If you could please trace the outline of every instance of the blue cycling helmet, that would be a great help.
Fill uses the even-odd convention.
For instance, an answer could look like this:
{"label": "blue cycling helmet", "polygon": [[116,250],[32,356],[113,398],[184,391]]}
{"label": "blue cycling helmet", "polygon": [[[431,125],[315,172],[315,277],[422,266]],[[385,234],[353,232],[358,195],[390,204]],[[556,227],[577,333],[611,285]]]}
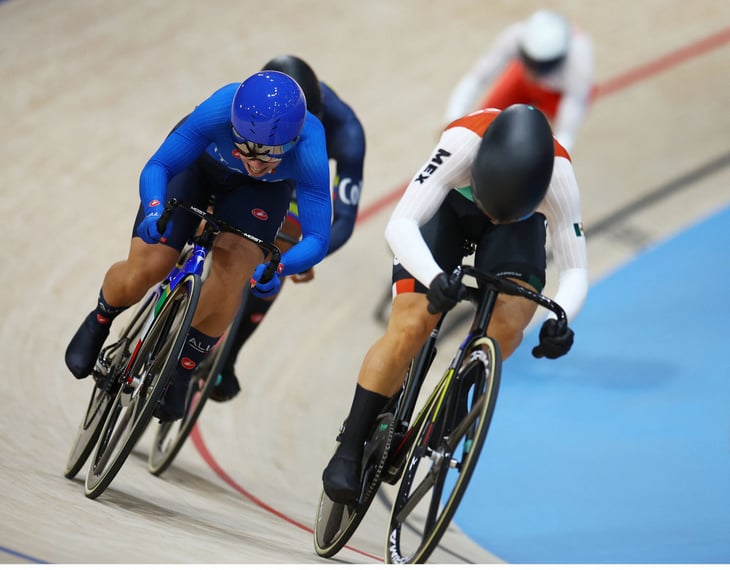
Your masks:
{"label": "blue cycling helmet", "polygon": [[234,94],[231,110],[231,120],[234,140],[241,151],[245,149],[244,155],[252,157],[263,155],[273,158],[279,158],[294,146],[304,125],[306,114],[306,100],[303,91],[292,77],[277,71],[264,71],[255,74],[243,81]]}
{"label": "blue cycling helmet", "polygon": [[472,192],[475,203],[494,223],[508,223],[522,220],[531,216],[545,197],[552,175],[555,158],[553,135],[548,121],[542,112],[530,105],[515,104],[508,107],[496,116],[485,132],[472,165]]}

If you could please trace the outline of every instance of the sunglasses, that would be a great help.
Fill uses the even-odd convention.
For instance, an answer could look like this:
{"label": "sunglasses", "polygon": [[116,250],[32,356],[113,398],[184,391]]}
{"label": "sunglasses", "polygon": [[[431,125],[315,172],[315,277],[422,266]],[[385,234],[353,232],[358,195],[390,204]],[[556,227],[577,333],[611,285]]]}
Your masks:
{"label": "sunglasses", "polygon": [[291,149],[296,144],[298,137],[288,143],[281,145],[266,145],[255,143],[244,138],[232,127],[234,145],[244,158],[266,162],[277,162],[282,160],[285,153]]}

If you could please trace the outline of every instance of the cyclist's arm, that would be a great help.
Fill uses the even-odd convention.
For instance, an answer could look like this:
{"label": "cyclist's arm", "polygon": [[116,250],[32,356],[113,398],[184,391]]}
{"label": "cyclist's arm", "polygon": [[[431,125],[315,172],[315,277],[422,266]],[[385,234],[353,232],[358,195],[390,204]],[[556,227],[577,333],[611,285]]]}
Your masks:
{"label": "cyclist's arm", "polygon": [[564,157],[556,157],[552,180],[546,197],[538,210],[546,215],[552,250],[559,274],[559,284],[554,299],[566,312],[570,323],[577,315],[584,304],[589,287],[586,242],[581,219],[579,189],[570,160]]}
{"label": "cyclist's arm", "polygon": [[139,189],[142,206],[146,208],[154,202],[164,204],[169,180],[189,166],[199,157],[214,137],[214,133],[219,126],[230,122],[230,101],[227,91],[230,91],[230,85],[220,89],[199,105],[182,121],[171,132],[144,166],[140,174]]}
{"label": "cyclist's arm", "polygon": [[365,152],[365,140],[362,128],[358,121],[357,125],[350,125],[343,129],[338,141],[339,149],[335,158],[336,166],[336,173],[333,185],[333,216],[328,255],[340,248],[352,235],[357,215],[363,182],[363,164]]}
{"label": "cyclist's arm", "polygon": [[140,175],[139,188],[141,203],[145,207],[155,203],[164,205],[168,183],[170,179],[194,162],[199,155],[203,152],[208,142],[202,139],[192,139],[173,131],[166,139],[144,166]]}
{"label": "cyclist's arm", "polygon": [[[404,194],[395,208],[386,227],[385,236],[388,243],[399,262],[424,285],[429,286],[435,277],[444,270],[437,263],[422,237],[420,229],[436,212],[451,189],[470,185],[470,166],[474,155],[481,139],[479,135],[465,128],[451,128],[444,132],[436,148],[432,152],[431,156],[440,158],[429,160],[410,182]],[[444,155],[444,150],[448,152],[448,156]]]}
{"label": "cyclist's arm", "polygon": [[295,177],[299,220],[302,232],[302,239],[281,256],[282,276],[304,272],[320,262],[326,255],[329,241],[332,212],[329,184],[329,166],[323,128],[319,120],[314,115],[309,115],[301,141],[297,146],[297,173]]}
{"label": "cyclist's arm", "polygon": [[329,246],[327,254],[332,254],[350,238],[355,225],[362,188],[366,145],[364,129],[355,112],[325,83],[321,82],[323,105],[322,121],[325,130],[328,156],[335,164],[335,173],[332,191],[333,217]]}

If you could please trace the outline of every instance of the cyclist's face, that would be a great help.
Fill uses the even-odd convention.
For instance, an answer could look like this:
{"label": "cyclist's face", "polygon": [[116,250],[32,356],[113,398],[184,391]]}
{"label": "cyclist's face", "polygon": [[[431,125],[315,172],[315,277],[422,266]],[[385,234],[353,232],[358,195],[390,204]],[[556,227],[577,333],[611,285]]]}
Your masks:
{"label": "cyclist's face", "polygon": [[268,160],[261,160],[258,158],[249,158],[239,154],[239,157],[249,175],[255,177],[261,177],[273,172],[280,163],[282,159]]}
{"label": "cyclist's face", "polygon": [[261,177],[274,171],[281,161],[281,158],[275,158],[271,157],[266,154],[258,154],[251,151],[243,145],[234,142],[235,148],[234,154],[241,160],[248,174],[254,177]]}

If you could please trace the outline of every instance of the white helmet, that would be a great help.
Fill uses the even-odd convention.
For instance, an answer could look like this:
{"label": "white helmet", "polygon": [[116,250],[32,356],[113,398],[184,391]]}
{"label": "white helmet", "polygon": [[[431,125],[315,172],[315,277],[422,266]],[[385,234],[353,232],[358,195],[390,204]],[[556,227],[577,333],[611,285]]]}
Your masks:
{"label": "white helmet", "polygon": [[556,12],[548,10],[540,10],[533,13],[525,23],[524,31],[520,43],[520,53],[525,64],[530,70],[539,74],[551,71],[564,60],[568,52],[571,38],[571,26],[565,18]]}

